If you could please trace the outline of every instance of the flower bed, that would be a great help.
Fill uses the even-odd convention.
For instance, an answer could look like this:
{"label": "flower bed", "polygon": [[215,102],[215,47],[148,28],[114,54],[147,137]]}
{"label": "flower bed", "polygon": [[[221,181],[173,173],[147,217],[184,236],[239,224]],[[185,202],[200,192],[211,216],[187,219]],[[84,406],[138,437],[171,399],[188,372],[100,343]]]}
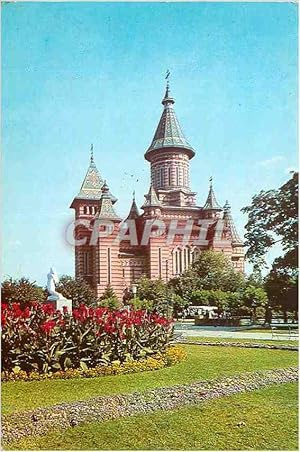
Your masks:
{"label": "flower bed", "polygon": [[79,378],[89,378],[103,376],[124,374],[156,370],[176,364],[186,359],[186,353],[182,347],[174,346],[170,346],[165,352],[156,354],[150,357],[139,360],[134,360],[121,363],[115,363],[105,366],[100,366],[93,368],[89,368],[85,370],[81,369],[70,369],[47,373],[42,374],[35,371],[27,373],[26,371],[19,370],[11,372],[5,371],[1,373],[1,378],[2,382],[11,381],[30,381]]}
{"label": "flower bed", "polygon": [[34,303],[22,310],[17,302],[10,306],[2,304],[2,371],[17,374],[21,371],[29,373],[47,374],[62,371],[81,369],[84,373],[90,369],[108,366],[116,366],[126,363],[143,359],[166,351],[172,334],[173,322],[155,313],[148,313],[144,310],[130,311],[126,309],[116,310],[105,308],[92,308],[82,305],[70,315],[66,312],[55,311],[53,305]]}

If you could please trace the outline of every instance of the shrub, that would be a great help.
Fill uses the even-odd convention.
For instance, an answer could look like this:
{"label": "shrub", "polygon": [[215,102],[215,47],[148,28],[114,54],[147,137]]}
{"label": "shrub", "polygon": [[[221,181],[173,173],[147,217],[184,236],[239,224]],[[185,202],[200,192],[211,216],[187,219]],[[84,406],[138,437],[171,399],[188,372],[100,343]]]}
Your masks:
{"label": "shrub", "polygon": [[31,301],[35,300],[41,302],[45,301],[47,297],[46,291],[42,287],[37,286],[35,282],[30,282],[30,280],[24,277],[20,279],[15,279],[9,278],[3,281],[1,288],[1,302],[5,304],[10,304],[15,302],[19,302],[22,307],[29,306]]}
{"label": "shrub", "polygon": [[116,310],[101,307],[95,308],[89,308],[83,304],[70,315],[66,312],[55,311],[52,305],[34,303],[22,310],[17,302],[10,307],[3,304],[2,311],[2,369],[6,371],[16,371],[23,370],[27,372],[35,371],[41,373],[46,373],[69,369],[86,369],[111,364],[117,364],[133,360],[137,360],[165,350],[172,335],[172,322],[164,317],[153,313],[148,313],[144,310],[130,311],[126,309]]}
{"label": "shrub", "polygon": [[141,300],[140,298],[136,297],[129,300],[129,305],[131,309],[138,310],[142,309],[145,310],[150,311],[150,312],[154,310],[154,303],[153,301],[145,300],[146,299]]}
{"label": "shrub", "polygon": [[94,292],[87,282],[80,278],[74,278],[67,275],[62,275],[55,289],[60,293],[66,298],[72,300],[73,307],[79,307],[81,303],[83,303],[89,306],[97,306],[97,298]]}

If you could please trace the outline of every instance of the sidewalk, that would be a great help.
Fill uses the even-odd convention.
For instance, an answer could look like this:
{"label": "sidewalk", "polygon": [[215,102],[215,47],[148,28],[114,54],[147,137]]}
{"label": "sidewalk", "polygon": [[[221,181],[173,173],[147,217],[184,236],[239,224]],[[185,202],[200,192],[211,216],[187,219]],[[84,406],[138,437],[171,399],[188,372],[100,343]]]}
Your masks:
{"label": "sidewalk", "polygon": [[177,324],[175,328],[176,332],[181,332],[185,335],[189,337],[207,337],[240,339],[245,339],[274,340],[284,341],[287,340],[293,340],[297,341],[299,338],[294,338],[290,339],[288,334],[279,334],[272,338],[272,333],[267,332],[257,333],[248,332],[242,329],[240,331],[236,328],[224,327],[212,327],[208,326],[204,327],[190,326],[183,325],[183,327]]}

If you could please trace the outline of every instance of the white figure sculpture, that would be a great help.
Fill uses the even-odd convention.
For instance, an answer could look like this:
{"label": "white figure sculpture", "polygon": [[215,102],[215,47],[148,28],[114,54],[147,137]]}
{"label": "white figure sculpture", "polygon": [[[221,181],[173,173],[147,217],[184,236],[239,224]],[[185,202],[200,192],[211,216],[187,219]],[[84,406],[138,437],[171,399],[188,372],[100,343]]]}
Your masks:
{"label": "white figure sculpture", "polygon": [[71,300],[64,298],[62,294],[56,291],[55,283],[56,284],[58,284],[59,280],[58,276],[54,268],[52,266],[47,276],[47,289],[49,293],[49,295],[47,299],[47,302],[54,302],[55,304],[55,308],[62,311],[64,308],[68,308],[67,309],[70,314],[72,311],[72,300]]}
{"label": "white figure sculpture", "polygon": [[54,268],[52,267],[51,266],[50,271],[47,276],[47,289],[50,295],[48,296],[48,300],[51,301],[55,301],[59,299],[63,299],[64,297],[60,293],[55,290],[55,284],[58,284],[59,280],[58,276]]}

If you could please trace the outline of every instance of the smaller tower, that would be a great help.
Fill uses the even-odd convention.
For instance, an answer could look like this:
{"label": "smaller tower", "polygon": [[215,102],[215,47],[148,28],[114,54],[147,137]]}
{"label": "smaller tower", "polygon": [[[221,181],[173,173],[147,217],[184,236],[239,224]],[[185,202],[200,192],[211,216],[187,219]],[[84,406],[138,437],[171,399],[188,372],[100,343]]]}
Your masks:
{"label": "smaller tower", "polygon": [[119,258],[119,243],[118,239],[119,227],[122,220],[117,214],[113,205],[113,197],[105,180],[101,189],[102,194],[99,203],[99,208],[93,223],[93,233],[98,232],[98,239],[94,247],[94,255],[95,269],[93,282],[96,289],[97,296],[100,297],[108,286],[112,286],[115,290],[116,295],[121,298],[123,294],[121,268],[121,264]]}
{"label": "smaller tower", "polygon": [[141,208],[144,210],[144,216],[150,216],[155,217],[160,216],[161,212],[162,204],[159,200],[155,189],[151,184],[147,195],[145,195],[146,200]]}
{"label": "smaller tower", "polygon": [[133,198],[131,207],[128,215],[126,219],[127,220],[135,220],[140,217],[140,215],[135,199],[135,190],[133,193]]}
{"label": "smaller tower", "polygon": [[210,183],[209,192],[205,203],[202,209],[203,211],[203,218],[209,219],[210,218],[219,218],[220,216],[220,212],[223,210],[217,201],[217,200],[214,192],[212,180],[213,181],[212,177],[210,177]]}
{"label": "smaller tower", "polygon": [[231,212],[231,208],[227,200],[224,206],[224,213],[223,218],[224,224],[223,235],[224,233],[223,239],[231,241],[232,251],[231,260],[235,268],[240,271],[244,273],[244,259],[245,261],[244,252],[244,246],[243,242],[239,236],[234,223]]}

